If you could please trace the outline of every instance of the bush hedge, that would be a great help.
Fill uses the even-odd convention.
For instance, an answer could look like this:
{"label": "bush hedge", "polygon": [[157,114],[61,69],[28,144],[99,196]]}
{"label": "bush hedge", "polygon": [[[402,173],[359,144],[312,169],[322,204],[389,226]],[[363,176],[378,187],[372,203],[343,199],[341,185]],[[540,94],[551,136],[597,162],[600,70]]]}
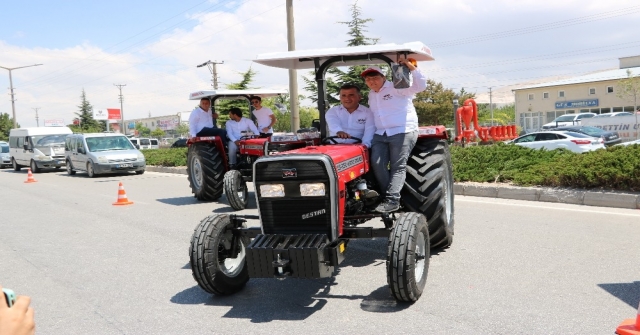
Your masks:
{"label": "bush hedge", "polygon": [[[501,182],[524,186],[543,186],[634,191],[640,191],[640,145],[620,146],[579,154],[564,150],[535,150],[514,145],[500,143],[495,145],[462,147],[456,146],[451,147],[454,176],[455,182]],[[187,148],[163,148],[165,149],[141,150],[145,157],[148,165],[169,166],[186,166]]]}
{"label": "bush hedge", "polygon": [[618,146],[586,153],[578,154],[565,150],[535,150],[514,145],[501,144],[486,146],[460,147],[456,146],[451,149],[455,181],[460,182],[468,181],[481,182],[508,182],[522,186],[541,186],[609,189],[613,190],[640,191],[640,145]]}

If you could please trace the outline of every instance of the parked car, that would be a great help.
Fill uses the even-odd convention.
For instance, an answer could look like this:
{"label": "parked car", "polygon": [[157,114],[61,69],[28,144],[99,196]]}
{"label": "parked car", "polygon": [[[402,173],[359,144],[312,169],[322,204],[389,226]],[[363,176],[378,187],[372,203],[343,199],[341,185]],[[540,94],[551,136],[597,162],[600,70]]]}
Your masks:
{"label": "parked car", "polygon": [[616,144],[616,146],[621,146],[636,145],[640,145],[640,139],[638,139],[636,140],[630,141],[622,143]]}
{"label": "parked car", "polygon": [[150,142],[149,149],[159,149],[159,140],[157,139],[150,139]]}
{"label": "parked car", "polygon": [[557,131],[545,131],[529,133],[521,136],[513,140],[511,143],[517,145],[534,149],[544,149],[551,150],[563,148],[577,153],[581,153],[605,148],[602,138],[596,138],[580,133],[568,131]]}
{"label": "parked car", "polygon": [[11,157],[8,143],[3,141],[0,141],[0,169],[11,166],[12,165],[11,161]]}
{"label": "parked car", "polygon": [[171,148],[174,148],[187,147],[187,139],[185,138],[178,138],[171,146]]}
{"label": "parked car", "polygon": [[33,173],[37,173],[44,168],[61,168],[65,163],[64,149],[65,137],[73,132],[67,127],[32,127],[30,128],[18,128],[10,130],[9,139],[9,144],[12,164],[15,171],[19,171],[23,167],[29,167]]}
{"label": "parked car", "polygon": [[141,174],[145,173],[146,163],[144,155],[132,145],[132,142],[123,135],[117,134],[90,133],[86,134],[75,134],[67,136],[65,144],[66,167],[68,175],[74,175],[78,170],[87,172],[90,179],[99,174],[114,173],[133,171],[137,174]]}
{"label": "parked car", "polygon": [[598,114],[592,113],[581,113],[579,114],[566,114],[558,117],[551,122],[543,125],[542,128],[543,130],[566,126],[580,125],[581,120],[594,117]]}
{"label": "parked car", "polygon": [[563,130],[575,132],[580,133],[591,136],[597,138],[602,138],[605,146],[609,146],[621,143],[622,140],[619,135],[617,131],[606,131],[596,127],[588,126],[574,126],[570,127],[560,127],[553,130]]}
{"label": "parked car", "polygon": [[611,113],[605,113],[597,115],[593,118],[604,118],[609,117],[626,116],[633,115],[633,113],[629,112],[615,112]]}

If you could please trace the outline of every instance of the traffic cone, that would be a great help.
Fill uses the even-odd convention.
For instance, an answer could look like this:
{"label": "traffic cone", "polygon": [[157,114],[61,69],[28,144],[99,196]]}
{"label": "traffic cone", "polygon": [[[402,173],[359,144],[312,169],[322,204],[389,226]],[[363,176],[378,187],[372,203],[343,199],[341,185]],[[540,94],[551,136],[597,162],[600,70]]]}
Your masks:
{"label": "traffic cone", "polygon": [[133,204],[133,202],[128,200],[126,193],[123,186],[122,182],[120,182],[119,185],[117,202],[113,203],[113,205],[128,205]]}
{"label": "traffic cone", "polygon": [[627,319],[622,322],[616,329],[616,334],[623,335],[640,335],[640,302],[639,304],[637,315],[635,319]]}
{"label": "traffic cone", "polygon": [[23,183],[32,183],[37,182],[34,177],[30,168],[28,168],[28,177],[26,181]]}

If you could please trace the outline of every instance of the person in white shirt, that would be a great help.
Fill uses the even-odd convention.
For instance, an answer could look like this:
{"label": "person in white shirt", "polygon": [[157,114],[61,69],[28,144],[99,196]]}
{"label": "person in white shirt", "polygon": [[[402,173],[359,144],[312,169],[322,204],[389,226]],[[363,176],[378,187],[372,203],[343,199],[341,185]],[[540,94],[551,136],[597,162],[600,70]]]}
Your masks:
{"label": "person in white shirt", "polygon": [[325,119],[329,128],[330,136],[339,136],[338,142],[343,143],[353,143],[352,137],[360,138],[363,144],[369,148],[375,131],[375,126],[372,113],[368,107],[359,104],[362,97],[360,93],[360,88],[352,84],[345,84],[341,86],[339,93],[341,104],[330,108],[325,115]]}
{"label": "person in white shirt", "polygon": [[218,118],[217,113],[209,113],[211,105],[209,98],[202,98],[200,101],[200,105],[191,112],[189,119],[189,137],[214,136],[220,136],[224,145],[227,145],[227,135],[224,129],[217,128],[213,120]]}
{"label": "person in white shirt", "polygon": [[261,137],[266,137],[270,136],[273,132],[273,126],[276,122],[276,118],[273,112],[270,108],[264,107],[261,104],[261,97],[257,96],[253,96],[250,100],[252,105],[254,108],[253,112],[252,112],[256,119],[258,128],[260,132]]}
{"label": "person in white shirt", "polygon": [[253,134],[258,135],[259,131],[253,122],[249,119],[243,117],[241,109],[233,107],[229,111],[230,120],[227,121],[225,127],[230,140],[228,144],[229,154],[229,160],[230,168],[234,168],[237,162],[237,153],[240,142],[240,138],[245,135],[241,132],[251,131]]}
{"label": "person in white shirt", "polygon": [[376,207],[377,212],[387,213],[397,210],[399,206],[400,195],[406,176],[406,164],[411,151],[417,142],[418,132],[418,117],[412,102],[416,94],[426,89],[426,79],[413,63],[407,60],[400,60],[399,64],[407,66],[412,75],[412,83],[410,87],[402,89],[395,89],[392,82],[387,81],[381,69],[375,66],[371,66],[361,73],[366,85],[371,89],[369,96],[369,106],[373,114],[376,130],[372,141],[371,166],[382,192],[386,192],[385,200]]}

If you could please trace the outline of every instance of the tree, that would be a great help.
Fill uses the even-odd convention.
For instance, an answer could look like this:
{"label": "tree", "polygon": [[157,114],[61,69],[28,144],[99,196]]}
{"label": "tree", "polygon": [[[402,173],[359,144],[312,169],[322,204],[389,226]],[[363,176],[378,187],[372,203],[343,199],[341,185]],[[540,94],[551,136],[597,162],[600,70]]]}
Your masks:
{"label": "tree", "polygon": [[[369,90],[367,86],[363,84],[363,81],[360,75],[368,66],[351,66],[345,72],[338,68],[332,67],[327,70],[328,75],[325,79],[327,98],[329,105],[335,105],[339,103],[339,89],[343,84],[348,83],[355,84],[361,88],[362,98],[361,103],[366,105],[368,100],[368,94]],[[364,35],[367,25],[365,24],[374,20],[370,18],[363,19],[361,9],[357,4],[357,0],[351,6],[351,20],[337,23],[348,25],[349,29],[348,34],[351,38],[347,40],[347,46],[351,46],[372,45],[378,42],[380,38],[369,38]],[[311,79],[303,77],[306,85],[304,89],[312,93],[308,98],[317,104],[318,91],[315,79],[315,73],[311,72]],[[385,70],[389,67],[381,63],[380,67]]]}
{"label": "tree", "polygon": [[[219,115],[217,122],[219,127],[224,127],[227,120],[229,120],[228,111],[234,107],[240,108],[244,116],[247,116],[249,111],[249,103],[244,99],[224,99],[220,100],[216,100],[216,105],[214,109]],[[245,72],[241,73],[242,79],[240,82],[228,84],[225,88],[232,90],[245,90],[251,88],[250,86],[257,72],[250,68]]]}
{"label": "tree", "polygon": [[158,138],[158,139],[163,137],[165,136],[165,132],[161,129],[159,128],[157,128],[150,132],[151,137]]}
{"label": "tree", "polygon": [[[418,117],[420,125],[443,125],[450,126],[454,125],[453,97],[457,94],[451,89],[445,88],[442,83],[429,79],[428,78],[426,90],[418,93],[413,101]],[[475,98],[474,94],[466,92],[463,87],[458,94],[461,103],[470,98]]]}
{"label": "tree", "polygon": [[[493,120],[494,125],[507,125],[515,123],[515,104],[511,104],[496,108],[494,106],[493,115]],[[478,120],[479,124],[490,125],[491,123],[491,112],[488,104],[478,104]]]}
{"label": "tree", "polygon": [[[619,98],[627,100],[633,100],[634,106],[635,123],[638,124],[638,101],[640,98],[640,76],[633,76],[631,69],[627,69],[627,78],[619,80],[618,85],[618,90],[616,94]],[[636,138],[640,138],[640,130],[636,130]]]}
{"label": "tree", "polygon": [[139,136],[143,137],[147,137],[150,136],[151,132],[151,130],[143,125],[140,121],[135,124],[135,128],[138,132]]}
{"label": "tree", "polygon": [[[9,114],[7,113],[0,113],[0,140],[4,141],[8,141],[10,131],[13,127],[13,118],[10,118]],[[20,126],[18,123],[17,127],[20,128]]]}
{"label": "tree", "polygon": [[[277,97],[262,99],[262,105],[271,109],[276,117],[276,122],[273,127],[274,131],[279,132],[290,132],[292,128],[291,128],[289,104],[289,95],[285,94]],[[300,128],[306,128],[310,127],[313,120],[319,118],[318,108],[305,106],[301,106],[299,109],[300,123]],[[286,109],[282,112],[275,104],[281,104]]]}
{"label": "tree", "polygon": [[76,128],[81,132],[101,132],[107,129],[104,126],[96,121],[93,117],[92,111],[93,107],[87,99],[84,88],[81,95],[81,103],[78,107],[80,112],[75,113],[80,124]]}
{"label": "tree", "polygon": [[189,127],[188,125],[184,123],[181,123],[177,125],[175,129],[175,133],[179,135],[181,137],[186,137],[189,131]]}

